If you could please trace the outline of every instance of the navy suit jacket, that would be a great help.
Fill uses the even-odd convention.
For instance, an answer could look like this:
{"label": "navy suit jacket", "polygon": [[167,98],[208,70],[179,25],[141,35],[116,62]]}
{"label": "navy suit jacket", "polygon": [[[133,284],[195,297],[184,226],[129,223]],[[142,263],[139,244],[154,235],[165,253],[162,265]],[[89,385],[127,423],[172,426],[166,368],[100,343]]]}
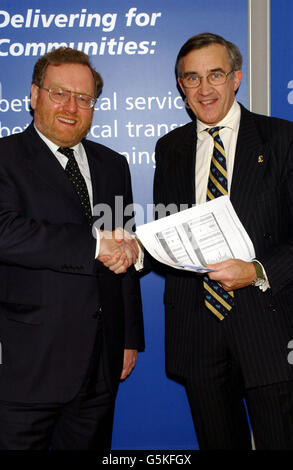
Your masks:
{"label": "navy suit jacket", "polygon": [[[101,318],[103,323],[103,352],[105,375],[115,395],[122,367],[124,348],[144,349],[141,301],[139,282],[136,277],[129,274],[115,275],[94,258],[96,243],[75,190],[61,166],[31,125],[23,133],[0,139],[0,340],[2,348],[2,362],[0,366],[0,399],[21,402],[64,402],[72,399],[83,383],[92,353],[98,325]],[[112,218],[104,228],[112,230],[111,221],[115,222],[115,196],[122,196],[124,205],[131,204],[132,198],[129,169],[125,159],[104,146],[85,140],[83,144],[87,153],[93,189],[93,202],[107,204],[112,210]]]}
{"label": "navy suit jacket", "polygon": [[[167,369],[170,373],[196,380],[196,371],[202,370],[204,375],[209,367],[206,360],[220,328],[224,329],[240,362],[246,387],[250,387],[293,379],[293,367],[288,361],[288,344],[293,338],[293,123],[255,114],[242,107],[230,198],[237,213],[253,242],[257,258],[264,266],[272,289],[262,292],[257,287],[249,286],[235,291],[235,306],[227,318],[215,326],[216,319],[204,306],[202,280],[201,276],[176,270],[164,269],[166,277],[165,294],[166,330],[166,359]],[[195,169],[197,136],[195,121],[173,131],[159,140],[156,149],[156,166],[154,188],[154,202],[167,205],[171,203],[192,205],[196,202]],[[198,352],[204,342],[206,357],[200,357]]]}

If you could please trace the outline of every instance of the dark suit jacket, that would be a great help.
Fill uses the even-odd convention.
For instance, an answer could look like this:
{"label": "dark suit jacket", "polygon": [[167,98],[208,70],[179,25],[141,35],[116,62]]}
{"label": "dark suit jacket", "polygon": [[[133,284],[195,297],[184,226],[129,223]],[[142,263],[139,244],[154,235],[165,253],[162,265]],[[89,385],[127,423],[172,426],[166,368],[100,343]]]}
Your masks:
{"label": "dark suit jacket", "polygon": [[[98,321],[102,318],[104,331],[103,345],[104,369],[114,394],[117,388],[122,367],[124,347],[142,350],[144,346],[141,301],[139,283],[135,276],[113,274],[95,259],[95,241],[77,195],[62,167],[32,126],[22,133],[0,140],[0,340],[2,348],[2,363],[0,367],[0,399],[22,402],[64,402],[72,399],[82,385],[89,363],[97,330]],[[111,223],[115,218],[115,196],[123,196],[124,206],[132,202],[131,184],[128,166],[125,159],[104,146],[85,140],[83,143],[87,154],[92,181],[94,205],[98,203],[108,204],[113,212]]]}
{"label": "dark suit jacket", "polygon": [[[279,119],[266,117],[254,114],[241,107],[241,120],[236,151],[231,193],[231,202],[254,244],[257,259],[264,265],[271,287],[264,293],[255,287],[249,286],[235,291],[235,305],[228,318],[219,323],[204,306],[201,276],[176,270],[166,269],[165,301],[166,321],[166,363],[168,372],[195,380],[196,373],[207,358],[199,357],[198,351],[206,344],[206,357],[209,353],[209,348],[216,340],[220,328],[226,333],[240,362],[246,386],[251,387],[286,380],[293,378],[293,367],[288,362],[288,343],[293,337],[293,124]],[[157,163],[154,186],[154,202],[168,204],[172,203],[193,205],[195,201],[196,122],[192,122],[171,132],[158,141],[156,149]]]}

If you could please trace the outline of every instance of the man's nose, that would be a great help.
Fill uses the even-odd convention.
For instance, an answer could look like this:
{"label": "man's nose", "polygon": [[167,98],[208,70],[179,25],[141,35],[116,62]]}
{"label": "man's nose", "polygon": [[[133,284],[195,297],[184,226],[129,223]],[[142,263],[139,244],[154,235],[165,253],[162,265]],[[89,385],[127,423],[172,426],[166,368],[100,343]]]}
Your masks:
{"label": "man's nose", "polygon": [[209,82],[207,77],[202,77],[201,80],[199,87],[199,91],[203,94],[207,94],[210,93],[212,87]]}
{"label": "man's nose", "polygon": [[74,113],[77,111],[78,105],[77,107],[76,96],[72,94],[71,95],[69,99],[63,106],[64,109],[69,112]]}

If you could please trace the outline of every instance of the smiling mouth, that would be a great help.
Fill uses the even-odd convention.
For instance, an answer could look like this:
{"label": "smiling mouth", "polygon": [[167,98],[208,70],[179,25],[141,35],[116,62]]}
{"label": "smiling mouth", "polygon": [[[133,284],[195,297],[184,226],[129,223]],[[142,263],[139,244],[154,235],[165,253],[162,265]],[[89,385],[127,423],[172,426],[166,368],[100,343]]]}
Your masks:
{"label": "smiling mouth", "polygon": [[73,125],[77,122],[76,120],[62,117],[57,117],[58,121],[60,121],[60,122],[68,124]]}
{"label": "smiling mouth", "polygon": [[207,105],[212,104],[216,102],[216,99],[211,99],[207,100],[202,100],[199,102],[203,105]]}

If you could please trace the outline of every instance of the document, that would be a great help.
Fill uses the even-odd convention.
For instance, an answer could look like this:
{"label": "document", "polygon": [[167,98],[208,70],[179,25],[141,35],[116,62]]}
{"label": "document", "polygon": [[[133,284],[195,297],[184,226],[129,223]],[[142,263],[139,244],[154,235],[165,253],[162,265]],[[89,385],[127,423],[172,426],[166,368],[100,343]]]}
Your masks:
{"label": "document", "polygon": [[228,196],[222,196],[210,201],[137,227],[136,235],[147,251],[158,261],[174,268],[201,273],[211,271],[206,268],[206,264],[212,264],[233,258],[241,259],[245,261],[251,261],[255,256],[254,248],[251,240],[239,219]]}

